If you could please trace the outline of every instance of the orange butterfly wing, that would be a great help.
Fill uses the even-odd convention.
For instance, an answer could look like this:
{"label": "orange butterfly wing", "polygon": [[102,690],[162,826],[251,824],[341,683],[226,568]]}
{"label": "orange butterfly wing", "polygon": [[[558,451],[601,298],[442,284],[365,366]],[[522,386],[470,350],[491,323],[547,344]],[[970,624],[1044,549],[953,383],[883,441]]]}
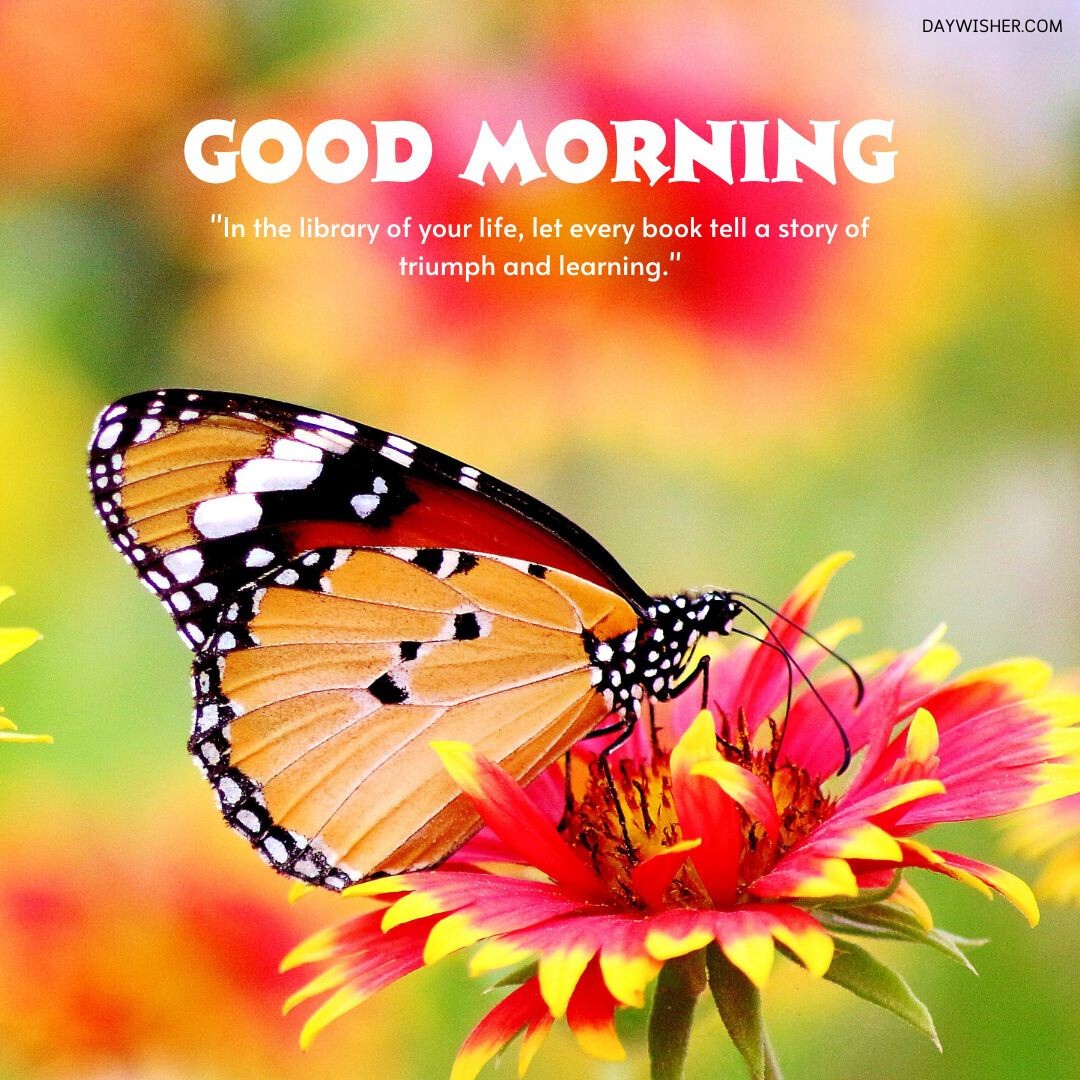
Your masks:
{"label": "orange butterfly wing", "polygon": [[406,871],[439,863],[479,829],[478,817],[449,778],[429,744],[437,739],[465,739],[524,783],[601,722],[612,706],[596,688],[585,636],[609,642],[637,628],[637,616],[625,599],[573,574],[485,554],[448,549],[343,549],[302,552],[284,567],[240,590],[196,663],[197,709],[191,749],[216,787],[224,814],[278,870],[334,888],[381,873]]}

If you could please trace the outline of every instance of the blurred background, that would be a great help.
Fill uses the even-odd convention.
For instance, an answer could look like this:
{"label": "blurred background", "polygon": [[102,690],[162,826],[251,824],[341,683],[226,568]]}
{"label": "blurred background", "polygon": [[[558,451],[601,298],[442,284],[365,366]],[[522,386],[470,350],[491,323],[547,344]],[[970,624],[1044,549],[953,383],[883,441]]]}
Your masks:
{"label": "blurred background", "polygon": [[[0,701],[25,730],[52,732],[55,746],[7,747],[0,756],[0,1077],[357,1077],[443,1077],[464,1035],[490,1003],[454,960],[417,974],[330,1028],[304,1056],[295,1045],[301,1019],[277,1014],[304,974],[276,975],[279,958],[312,929],[352,913],[332,896],[286,905],[287,887],[218,821],[211,794],[187,760],[188,656],[156,603],[112,551],[93,517],[84,479],[84,448],[94,415],[115,396],[160,384],[229,388],[326,408],[437,446],[543,497],[595,534],[652,591],[717,583],[778,601],[812,562],[841,547],[860,556],[834,585],[823,618],[858,613],[866,624],[859,649],[911,645],[943,619],[968,665],[1033,652],[1066,669],[1077,664],[1079,559],[1076,27],[1060,35],[928,35],[902,5],[868,3],[624,5],[544,0],[529,5],[268,0],[256,4],[191,0],[4,0],[0,17],[0,580],[18,590],[2,621],[39,627],[46,639],[0,671]],[[945,928],[993,941],[978,953],[979,980],[935,955],[889,953],[937,1018],[944,1057],[891,1017],[779,967],[767,1004],[775,1043],[791,1077],[1074,1077],[1080,1054],[1075,971],[1080,915],[1048,907],[1033,933],[1014,912],[955,885],[919,880]],[[722,185],[469,185],[457,180],[482,119],[504,125],[521,116],[538,133],[565,118],[683,120],[774,118],[896,119],[897,179],[889,184]],[[472,220],[483,214],[587,221],[719,217],[873,223],[867,241],[685,243],[681,267],[657,285],[637,280],[405,280],[396,271],[401,250],[346,241],[224,241],[209,218],[274,218]],[[200,185],[183,167],[182,138],[197,120],[286,118],[303,132],[322,118],[416,119],[432,131],[436,156],[428,176],[410,185]],[[627,1066],[593,1064],[557,1029],[531,1076],[644,1077],[641,1016],[626,1015]],[[716,1018],[703,1010],[692,1048],[690,1076],[741,1075]],[[989,860],[1001,859],[993,829],[956,829],[943,842]],[[429,258],[479,253],[468,246],[424,249]],[[620,257],[623,249],[598,243],[581,257]]]}

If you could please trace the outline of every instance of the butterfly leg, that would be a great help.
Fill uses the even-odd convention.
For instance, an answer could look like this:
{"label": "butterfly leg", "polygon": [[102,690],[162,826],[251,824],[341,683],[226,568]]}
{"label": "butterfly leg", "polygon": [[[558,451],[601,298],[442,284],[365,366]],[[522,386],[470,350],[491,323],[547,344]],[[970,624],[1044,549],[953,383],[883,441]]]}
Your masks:
{"label": "butterfly leg", "polygon": [[564,755],[564,805],[563,812],[557,827],[558,831],[562,832],[568,825],[573,809],[573,794],[571,773],[572,761],[572,752],[568,749]]}
{"label": "butterfly leg", "polygon": [[637,862],[637,851],[631,839],[623,807],[610,765],[609,756],[630,738],[636,726],[637,718],[636,713],[628,713],[622,722],[596,732],[595,734],[609,734],[615,731],[620,731],[616,738],[601,750],[597,757],[614,805],[628,856],[632,862]]}
{"label": "butterfly leg", "polygon": [[707,709],[709,685],[709,671],[712,658],[708,655],[704,655],[690,672],[681,678],[679,682],[658,696],[658,700],[666,701],[679,696],[700,676],[702,677],[702,689],[701,710]]}
{"label": "butterfly leg", "polygon": [[654,699],[650,696],[647,700],[648,716],[650,739],[651,746],[654,754],[659,754],[660,750],[658,730],[656,722]]}

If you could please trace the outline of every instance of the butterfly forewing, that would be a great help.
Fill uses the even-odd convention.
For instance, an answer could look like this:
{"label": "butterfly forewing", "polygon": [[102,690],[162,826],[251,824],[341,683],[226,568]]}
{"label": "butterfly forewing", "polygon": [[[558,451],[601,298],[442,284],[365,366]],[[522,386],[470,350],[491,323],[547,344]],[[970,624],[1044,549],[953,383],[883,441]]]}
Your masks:
{"label": "butterfly forewing", "polygon": [[585,635],[607,642],[635,630],[638,618],[628,602],[590,582],[559,570],[458,549],[344,549],[302,552],[237,591],[196,662],[196,725],[189,746],[215,785],[225,816],[279,869],[334,888],[378,873],[407,871],[439,862],[475,832],[480,823],[428,745],[440,739],[466,740],[525,783],[604,718],[611,706],[596,689]]}
{"label": "butterfly forewing", "polygon": [[170,611],[184,639],[196,650],[203,647],[223,598],[300,551],[333,546],[405,546],[485,552],[559,568],[620,594],[641,612],[648,598],[600,544],[559,514],[521,492],[469,466],[400,437],[333,416],[263,399],[201,391],[165,390],[134,395],[111,406],[100,417],[90,448],[90,476],[96,507],[113,541]]}

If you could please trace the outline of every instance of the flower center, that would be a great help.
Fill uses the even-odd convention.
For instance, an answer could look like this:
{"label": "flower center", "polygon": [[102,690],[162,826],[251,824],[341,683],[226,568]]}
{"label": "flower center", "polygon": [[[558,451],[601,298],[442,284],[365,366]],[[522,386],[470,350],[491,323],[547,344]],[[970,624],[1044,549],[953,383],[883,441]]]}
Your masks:
{"label": "flower center", "polygon": [[[627,757],[610,761],[610,779],[597,758],[590,762],[575,761],[573,775],[574,803],[561,829],[568,842],[583,853],[617,898],[635,906],[645,906],[634,887],[633,870],[643,862],[687,839],[679,821],[673,793],[669,754],[661,749],[644,761]],[[721,755],[758,776],[771,790],[780,822],[779,834],[774,841],[763,826],[740,806],[741,836],[728,855],[737,865],[741,890],[769,871],[779,858],[819,826],[833,811],[834,803],[808,773],[788,763],[776,766],[776,745],[764,750],[751,748],[748,737],[737,741],[717,740]],[[711,901],[692,866],[692,855],[670,886],[664,901],[673,906],[711,907]]]}

